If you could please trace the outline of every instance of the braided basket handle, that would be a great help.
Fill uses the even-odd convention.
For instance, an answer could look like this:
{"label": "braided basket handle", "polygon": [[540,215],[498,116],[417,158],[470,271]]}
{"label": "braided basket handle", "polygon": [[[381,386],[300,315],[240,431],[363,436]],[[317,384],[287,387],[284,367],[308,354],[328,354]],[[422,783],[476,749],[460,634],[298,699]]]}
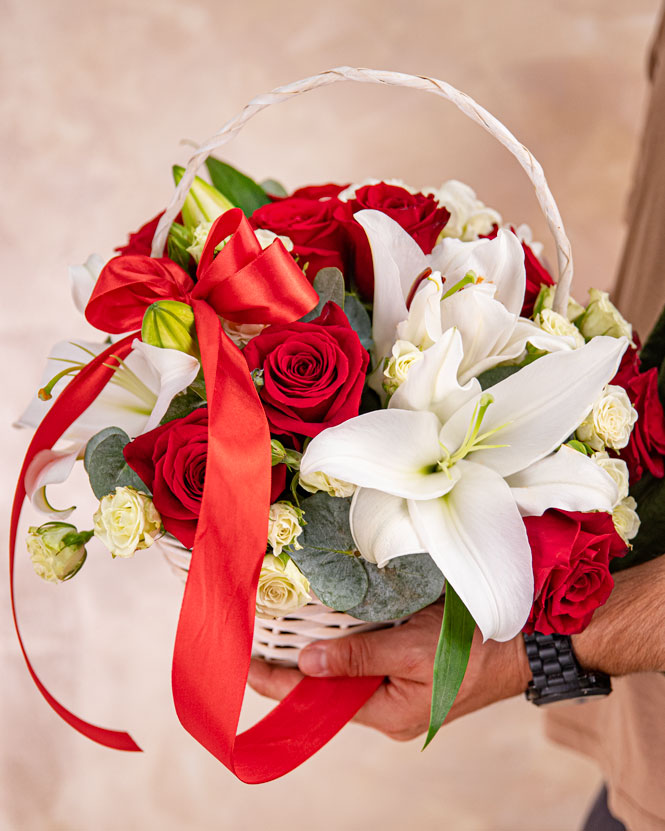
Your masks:
{"label": "braided basket handle", "polygon": [[472,120],[484,128],[511,152],[525,171],[534,187],[537,199],[556,243],[559,276],[553,308],[565,317],[573,272],[571,246],[564,229],[559,210],[547,183],[542,167],[527,148],[496,118],[467,95],[445,82],[425,76],[417,76],[396,72],[347,67],[338,67],[275,89],[250,101],[239,114],[230,120],[213,136],[198,147],[188,162],[184,173],[158,225],[153,239],[152,256],[162,256],[170,226],[181,209],[198,170],[213,151],[232,140],[248,121],[261,110],[311,90],[345,80],[350,81],[406,87],[434,94],[450,101]]}

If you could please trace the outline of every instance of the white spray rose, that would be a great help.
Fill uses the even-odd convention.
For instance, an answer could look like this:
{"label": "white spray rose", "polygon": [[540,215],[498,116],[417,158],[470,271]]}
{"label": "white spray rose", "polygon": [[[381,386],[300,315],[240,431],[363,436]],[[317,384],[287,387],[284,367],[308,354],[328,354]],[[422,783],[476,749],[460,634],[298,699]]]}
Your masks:
{"label": "white spray rose", "polygon": [[629,471],[626,462],[618,458],[611,458],[606,451],[598,451],[591,456],[592,460],[608,474],[616,482],[618,489],[618,493],[617,504],[623,500],[628,496],[629,488]]}
{"label": "white spray rose", "polygon": [[406,340],[397,340],[392,349],[392,356],[387,360],[383,373],[384,376],[383,387],[386,392],[390,394],[394,393],[397,389],[406,379],[408,373],[412,365],[423,358],[423,352],[414,344]]}
{"label": "white spray rose", "polygon": [[[213,222],[204,220],[193,229],[193,240],[191,245],[187,247],[187,251],[194,259],[198,264]],[[286,236],[278,235],[267,229],[256,229],[255,234],[262,248],[265,249],[276,239],[280,239],[288,252],[292,251],[294,246],[292,240]],[[227,237],[219,243],[216,249],[217,253],[222,248],[231,237]]]}
{"label": "white spray rose", "polygon": [[266,229],[259,228],[255,230],[255,234],[258,240],[261,245],[262,249],[266,249],[277,239],[281,241],[287,251],[291,252],[294,247],[294,243],[288,236],[275,234],[273,231]]}
{"label": "white spray rose", "polygon": [[256,615],[261,618],[268,619],[284,616],[306,605],[311,599],[308,581],[291,559],[284,563],[281,558],[270,554],[266,554],[260,573],[257,590],[256,609]]}
{"label": "white spray rose", "polygon": [[297,550],[303,547],[296,541],[302,532],[300,521],[303,512],[297,510],[289,501],[279,501],[270,506],[269,518],[268,541],[276,556],[280,555],[284,547],[291,545]]}
{"label": "white spray rose", "polygon": [[573,348],[578,348],[585,345],[585,340],[576,326],[565,317],[548,308],[544,308],[540,313],[535,316],[534,321],[543,331],[555,335],[566,338],[570,341]]}
{"label": "white spray rose", "polygon": [[447,208],[450,213],[450,218],[441,233],[439,239],[446,237],[458,238],[464,241],[472,241],[483,235],[490,233],[494,225],[501,225],[502,219],[499,213],[479,200],[471,187],[457,180],[449,180],[433,193],[439,204]]}
{"label": "white spray rose", "polygon": [[33,567],[37,575],[48,582],[58,583],[71,578],[80,570],[87,556],[85,544],[92,536],[92,532],[78,532],[76,527],[68,523],[58,522],[49,522],[37,527],[30,527],[26,541],[27,549],[31,557]]}
{"label": "white spray rose", "polygon": [[[534,305],[534,313],[540,313],[545,309],[552,309],[556,290],[556,285],[549,286],[543,284]],[[569,321],[573,321],[580,317],[585,311],[584,307],[571,297],[569,297],[566,315]]]}
{"label": "white spray rose", "polygon": [[607,292],[592,288],[589,292],[589,302],[585,311],[578,324],[583,335],[588,339],[596,336],[605,335],[615,337],[626,337],[632,340],[632,325],[626,321],[611,301]]}
{"label": "white spray rose", "polygon": [[632,539],[638,534],[640,526],[640,519],[636,511],[637,503],[633,497],[628,496],[621,501],[615,508],[612,515],[614,526],[617,532],[627,544]]}
{"label": "white spray rose", "polygon": [[150,547],[161,532],[161,518],[149,496],[130,487],[117,487],[113,493],[103,497],[93,518],[95,536],[100,539],[115,557],[132,557],[136,551]]}
{"label": "white spray rose", "polygon": [[314,493],[321,491],[326,492],[330,497],[344,498],[352,496],[356,490],[356,485],[347,482],[328,475],[322,472],[318,471],[299,478],[299,483],[307,492]]}
{"label": "white spray rose", "polygon": [[579,440],[586,443],[594,450],[602,450],[606,446],[618,451],[628,444],[633,426],[638,416],[637,412],[633,407],[627,394],[622,387],[614,385],[607,385],[604,391],[583,423],[577,428],[576,435]]}

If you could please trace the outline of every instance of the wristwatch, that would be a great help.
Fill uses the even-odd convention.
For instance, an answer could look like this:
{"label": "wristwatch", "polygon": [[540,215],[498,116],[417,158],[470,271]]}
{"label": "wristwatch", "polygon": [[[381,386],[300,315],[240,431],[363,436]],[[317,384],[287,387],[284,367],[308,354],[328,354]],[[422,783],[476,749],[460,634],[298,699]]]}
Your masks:
{"label": "wristwatch", "polygon": [[576,659],[570,636],[557,634],[546,635],[536,632],[532,634],[523,634],[526,652],[533,678],[525,692],[526,699],[538,706],[576,699],[585,699],[592,696],[608,695],[612,690],[610,677],[603,672],[583,670]]}

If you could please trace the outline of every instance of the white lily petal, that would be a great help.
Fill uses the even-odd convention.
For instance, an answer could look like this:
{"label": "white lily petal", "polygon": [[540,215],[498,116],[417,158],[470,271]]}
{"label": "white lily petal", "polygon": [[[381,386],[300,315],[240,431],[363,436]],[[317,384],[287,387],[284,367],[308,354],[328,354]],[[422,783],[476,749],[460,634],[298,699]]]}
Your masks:
{"label": "white lily petal", "polygon": [[441,275],[437,272],[433,272],[419,286],[412,300],[407,319],[399,323],[397,327],[397,335],[399,339],[407,340],[423,348],[427,348],[437,341],[442,332],[440,305],[442,289]]}
{"label": "white lily petal", "polygon": [[600,511],[611,512],[619,499],[618,485],[600,466],[578,451],[563,445],[557,452],[508,477],[507,481],[522,516],[540,516],[549,508],[580,512]]}
{"label": "white lily petal", "polygon": [[533,599],[533,584],[531,552],[523,522],[509,488],[500,476],[487,468],[470,462],[460,461],[456,467],[462,468],[460,480],[449,494],[437,500],[408,502],[410,514],[424,547],[439,567],[475,620],[485,639],[492,638],[498,641],[509,640],[520,632],[529,615]]}
{"label": "white lily petal", "polygon": [[549,352],[564,351],[568,351],[576,347],[574,340],[570,337],[552,334],[543,330],[533,322],[521,317],[517,323],[509,341],[506,345],[507,348],[511,348],[515,344],[519,343],[524,351],[527,343],[531,343],[536,349],[541,349]]}
{"label": "white lily petal", "polygon": [[[548,455],[567,439],[588,414],[604,387],[614,376],[628,343],[627,338],[595,337],[580,349],[546,355],[491,388],[490,393],[494,400],[487,409],[480,432],[497,431],[486,440],[488,444],[506,446],[473,452],[473,461],[488,466],[506,478]],[[478,400],[472,399],[453,415],[441,430],[440,440],[451,453],[461,446]]]}
{"label": "white lily petal", "polygon": [[360,488],[355,492],[351,505],[349,517],[351,532],[357,548],[365,559],[382,567],[393,558],[406,555],[424,552],[422,545],[411,521],[406,500],[383,492],[367,488]]}
{"label": "white lily petal", "polygon": [[420,411],[429,410],[435,413],[443,423],[468,400],[480,392],[480,385],[475,377],[462,387],[457,380],[458,369],[463,358],[463,352],[461,335],[457,329],[451,328],[440,337],[436,344],[425,351],[422,359],[412,366],[406,378],[390,399],[389,408]]}
{"label": "white lily petal", "polygon": [[427,259],[414,239],[393,220],[382,212],[371,210],[362,210],[353,215],[366,232],[372,252],[375,284],[373,314],[373,337],[378,357],[388,355],[395,337],[396,325],[407,318],[406,299],[413,282],[428,265]]}
{"label": "white lily petal", "polygon": [[104,259],[98,254],[92,253],[83,265],[73,265],[69,267],[69,273],[71,284],[72,297],[75,305],[79,312],[83,314],[99,276],[104,266]]}
{"label": "white lily petal", "polygon": [[157,392],[157,398],[151,413],[140,433],[146,433],[158,426],[166,412],[174,396],[188,387],[197,377],[200,366],[199,361],[192,356],[178,350],[158,347],[136,340],[132,343],[133,349],[127,361],[140,380]]}
{"label": "white lily petal", "polygon": [[27,496],[38,510],[52,517],[63,519],[70,515],[74,510],[74,506],[60,510],[53,507],[49,502],[46,495],[46,485],[63,483],[68,478],[83,447],[79,445],[65,450],[43,450],[38,452],[27,469],[24,482]]}
{"label": "white lily petal", "polygon": [[441,457],[441,450],[438,439],[440,424],[436,415],[430,412],[418,412],[392,409],[369,412],[327,429],[314,438],[308,446],[302,459],[300,469],[305,476],[319,471],[365,488],[371,488],[401,497],[413,499],[430,499],[447,493],[454,485],[459,475],[455,470],[432,472]]}
{"label": "white lily petal", "polygon": [[452,238],[445,238],[433,249],[430,259],[432,268],[440,271],[446,279],[446,287],[450,288],[470,271],[496,286],[496,298],[514,315],[520,314],[524,299],[526,280],[523,248],[518,238],[510,231],[500,229],[495,239],[483,239],[467,242]]}

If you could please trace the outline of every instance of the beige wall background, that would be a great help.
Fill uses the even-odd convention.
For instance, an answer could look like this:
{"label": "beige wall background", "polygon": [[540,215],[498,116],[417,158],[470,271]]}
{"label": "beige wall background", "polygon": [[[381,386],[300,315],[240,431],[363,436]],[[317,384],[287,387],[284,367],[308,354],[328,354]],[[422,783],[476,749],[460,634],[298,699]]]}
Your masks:
{"label": "beige wall background", "polygon": [[[0,523],[4,540],[13,482],[29,437],[9,428],[38,384],[44,359],[53,341],[94,334],[70,303],[66,265],[83,261],[93,249],[108,256],[125,235],[163,207],[171,192],[170,165],[187,159],[180,139],[204,139],[255,94],[328,67],[346,63],[435,75],[467,91],[504,121],[542,162],[560,206],[576,256],[576,293],[581,299],[590,284],[610,288],[622,238],[622,217],[646,90],[644,67],[648,41],[658,8],[656,0],[469,1],[465,5],[444,0],[337,0],[333,3],[190,0],[1,0],[0,57],[2,305],[3,394],[0,399]],[[599,779],[591,764],[544,742],[537,712],[520,700],[508,701],[449,726],[423,755],[418,742],[400,745],[352,724],[313,760],[286,779],[253,789],[237,782],[181,729],[171,707],[169,662],[182,588],[154,552],[116,563],[92,544],[88,564],[73,582],[56,587],[38,581],[24,556],[17,565],[18,602],[25,638],[38,671],[52,693],[79,715],[106,726],[130,730],[146,753],[121,754],[98,747],[73,732],[48,708],[28,677],[13,634],[3,569],[0,828],[73,831],[299,829],[440,828],[476,831],[559,831],[576,828]],[[259,116],[224,155],[258,178],[273,176],[288,184],[396,176],[417,185],[437,185],[448,177],[466,180],[509,221],[528,223],[553,252],[526,177],[510,156],[448,104],[414,92],[343,84],[314,93]],[[82,476],[56,497],[80,505],[74,520],[87,527],[92,505]],[[266,711],[268,702],[248,693],[246,723]]]}

